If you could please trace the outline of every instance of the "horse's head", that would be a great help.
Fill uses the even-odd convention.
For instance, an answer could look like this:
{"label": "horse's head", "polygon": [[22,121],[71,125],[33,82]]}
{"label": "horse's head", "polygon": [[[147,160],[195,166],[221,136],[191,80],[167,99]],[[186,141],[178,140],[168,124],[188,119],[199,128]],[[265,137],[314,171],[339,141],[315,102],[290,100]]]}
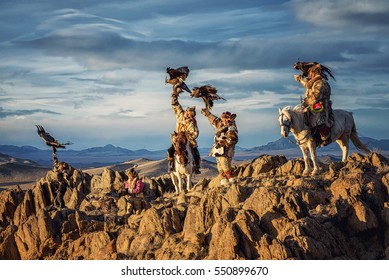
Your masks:
{"label": "horse's head", "polygon": [[288,137],[292,123],[291,110],[290,106],[288,106],[281,109],[279,109],[279,119],[278,119],[281,131],[281,135],[285,138]]}
{"label": "horse's head", "polygon": [[180,164],[185,164],[189,162],[187,146],[188,140],[185,133],[181,132],[173,132],[175,133],[171,134],[171,140],[175,150],[175,154],[178,156]]}

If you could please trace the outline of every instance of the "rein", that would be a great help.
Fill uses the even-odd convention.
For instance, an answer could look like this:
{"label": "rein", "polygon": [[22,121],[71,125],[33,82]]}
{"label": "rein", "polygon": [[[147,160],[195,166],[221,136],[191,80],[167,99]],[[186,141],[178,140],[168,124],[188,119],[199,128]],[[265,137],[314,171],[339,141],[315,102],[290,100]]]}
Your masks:
{"label": "rein", "polygon": [[[293,142],[288,136],[287,138],[290,143],[295,144],[300,146],[301,145],[307,142],[308,140],[307,138],[312,135],[311,134],[309,131],[304,137],[300,139],[296,139],[296,142]],[[288,124],[284,123],[283,120],[284,113],[281,113],[282,124],[281,122],[280,127],[284,126],[288,128],[289,132],[291,127],[291,122]],[[306,141],[302,142],[303,140],[307,140]],[[317,130],[317,128],[314,129]]]}

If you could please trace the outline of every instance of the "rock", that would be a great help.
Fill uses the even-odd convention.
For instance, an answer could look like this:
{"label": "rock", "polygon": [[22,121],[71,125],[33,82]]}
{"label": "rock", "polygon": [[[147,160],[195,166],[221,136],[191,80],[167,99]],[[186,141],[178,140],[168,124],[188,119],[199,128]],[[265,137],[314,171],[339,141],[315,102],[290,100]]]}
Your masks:
{"label": "rock", "polygon": [[3,260],[14,260],[21,259],[20,254],[15,241],[14,235],[17,230],[17,227],[13,225],[10,225],[0,232],[0,259]]}
{"label": "rock", "polygon": [[19,189],[0,191],[0,259],[65,259],[110,259],[158,260],[267,259],[281,260],[298,259],[387,259],[389,254],[389,178],[388,159],[375,153],[367,156],[353,154],[346,163],[321,164],[323,174],[313,177],[301,176],[304,166],[302,159],[287,160],[281,156],[264,155],[237,167],[237,176],[234,183],[222,185],[220,176],[200,181],[189,191],[176,195],[168,175],[155,178],[145,178],[144,197],[131,197],[123,191],[124,173],[107,169],[100,175],[91,176],[73,168],[68,175],[52,171],[38,181],[33,189],[24,192]]}
{"label": "rock", "polygon": [[5,227],[11,224],[12,224],[12,220],[14,219],[15,212],[18,206],[23,200],[24,194],[22,190],[21,189],[17,189],[15,190],[7,190],[0,192],[0,227]]}

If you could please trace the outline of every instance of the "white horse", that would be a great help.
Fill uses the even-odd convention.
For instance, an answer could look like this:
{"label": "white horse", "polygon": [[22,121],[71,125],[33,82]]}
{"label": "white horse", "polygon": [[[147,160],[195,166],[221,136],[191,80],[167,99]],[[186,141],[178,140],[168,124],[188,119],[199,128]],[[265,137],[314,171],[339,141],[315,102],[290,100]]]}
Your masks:
{"label": "white horse", "polygon": [[192,186],[192,176],[194,172],[194,158],[190,144],[184,133],[180,132],[174,132],[171,136],[172,143],[175,149],[174,156],[174,170],[170,174],[173,183],[177,194],[183,190],[184,181],[186,178],[186,190],[190,190]]}
{"label": "white horse", "polygon": [[[279,109],[279,122],[282,137],[286,138],[290,132],[292,132],[297,143],[302,151],[305,167],[302,175],[307,175],[311,172],[312,167],[308,157],[308,150],[310,153],[313,164],[313,168],[312,175],[317,175],[320,171],[317,161],[316,151],[317,143],[310,129],[306,124],[304,120],[304,112],[297,106],[292,110],[290,106],[288,106],[281,109]],[[334,120],[334,124],[331,129],[331,133],[329,141],[330,143],[337,142],[342,151],[342,161],[345,162],[348,156],[350,139],[357,149],[366,153],[370,153],[370,151],[360,140],[357,133],[354,119],[352,113],[342,110],[333,110]]]}

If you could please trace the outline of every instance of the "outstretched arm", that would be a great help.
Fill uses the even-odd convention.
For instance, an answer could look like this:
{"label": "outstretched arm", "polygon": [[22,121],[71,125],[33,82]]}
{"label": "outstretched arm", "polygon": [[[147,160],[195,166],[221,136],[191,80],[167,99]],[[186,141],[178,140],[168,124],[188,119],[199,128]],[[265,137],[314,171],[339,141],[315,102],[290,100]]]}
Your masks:
{"label": "outstretched arm", "polygon": [[213,127],[216,128],[218,127],[218,123],[222,120],[216,116],[209,111],[208,108],[203,108],[202,110],[201,108],[201,113],[205,116]]}
{"label": "outstretched arm", "polygon": [[294,79],[298,82],[300,83],[305,87],[309,80],[309,78],[305,77],[302,75],[294,75]]}
{"label": "outstretched arm", "polygon": [[174,91],[171,96],[172,98],[172,104],[171,102],[172,108],[177,118],[183,114],[184,112],[183,108],[182,107],[178,101],[178,93],[177,95]]}

